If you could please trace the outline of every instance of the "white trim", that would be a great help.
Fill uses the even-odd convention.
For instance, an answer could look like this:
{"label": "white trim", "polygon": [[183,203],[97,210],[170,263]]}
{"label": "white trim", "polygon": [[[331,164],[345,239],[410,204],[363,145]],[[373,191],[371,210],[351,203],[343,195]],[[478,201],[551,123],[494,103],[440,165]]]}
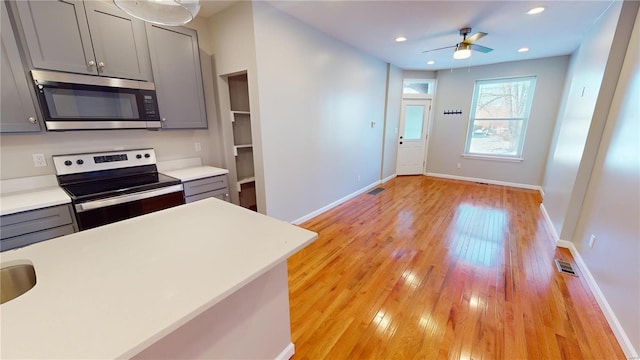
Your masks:
{"label": "white trim", "polygon": [[541,187],[536,185],[523,184],[517,183],[506,182],[493,180],[476,178],[459,176],[454,175],[435,173],[431,173],[429,172],[424,175],[442,178],[458,180],[474,182],[480,182],[489,184],[506,186],[527,189],[536,190],[541,191]]}
{"label": "white trim", "polygon": [[298,225],[323,213],[363,193],[368,191],[382,183],[378,180],[371,184],[346,196],[323,207],[319,209],[297,219],[291,222],[293,225]]}
{"label": "white trim", "polygon": [[295,353],[295,348],[294,344],[290,342],[287,346],[275,359],[276,360],[287,360],[291,358]]}
{"label": "white trim", "polygon": [[524,161],[524,158],[520,157],[498,156],[487,155],[479,154],[475,154],[465,153],[461,155],[463,158],[494,161],[509,162],[520,162]]}
{"label": "white trim", "polygon": [[557,246],[560,247],[569,249],[577,265],[580,269],[589,287],[606,319],[623,351],[628,359],[638,359],[639,357],[638,353],[634,348],[631,342],[605,297],[592,274],[575,246],[572,241],[562,240],[557,240]]}
{"label": "white trim", "polygon": [[560,240],[554,225],[543,203],[540,203],[540,208],[547,223],[551,231],[553,239],[556,243],[557,245]]}
{"label": "white trim", "polygon": [[380,183],[381,184],[385,183],[395,178],[396,176],[397,178],[397,173],[396,175],[395,173],[381,180]]}

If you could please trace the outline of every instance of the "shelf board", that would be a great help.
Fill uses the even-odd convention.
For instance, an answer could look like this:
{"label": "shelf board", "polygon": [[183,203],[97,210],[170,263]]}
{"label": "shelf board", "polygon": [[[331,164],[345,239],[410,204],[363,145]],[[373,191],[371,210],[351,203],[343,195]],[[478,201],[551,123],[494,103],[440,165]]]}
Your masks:
{"label": "shelf board", "polygon": [[250,149],[254,146],[251,144],[245,144],[241,145],[234,145],[234,156],[238,156],[238,149]]}
{"label": "shelf board", "polygon": [[247,177],[239,179],[238,178],[237,184],[237,188],[238,192],[241,192],[241,185],[253,182],[255,182],[255,176],[251,176],[253,177]]}
{"label": "shelf board", "polygon": [[233,111],[232,109],[231,114],[231,121],[234,122],[235,122],[235,116],[236,114],[245,115],[250,115],[250,112],[248,111]]}

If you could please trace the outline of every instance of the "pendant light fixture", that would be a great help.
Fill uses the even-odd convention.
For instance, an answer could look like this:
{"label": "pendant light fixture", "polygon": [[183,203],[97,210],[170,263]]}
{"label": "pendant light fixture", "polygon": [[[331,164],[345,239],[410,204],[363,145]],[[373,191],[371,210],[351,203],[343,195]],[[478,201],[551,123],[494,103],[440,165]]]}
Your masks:
{"label": "pendant light fixture", "polygon": [[459,43],[453,55],[453,58],[458,60],[463,59],[469,58],[471,55],[470,45],[466,43],[462,42],[460,43]]}
{"label": "pendant light fixture", "polygon": [[170,26],[179,26],[187,23],[194,19],[200,9],[200,5],[199,0],[113,0],[114,4],[128,14],[134,17],[154,24]]}

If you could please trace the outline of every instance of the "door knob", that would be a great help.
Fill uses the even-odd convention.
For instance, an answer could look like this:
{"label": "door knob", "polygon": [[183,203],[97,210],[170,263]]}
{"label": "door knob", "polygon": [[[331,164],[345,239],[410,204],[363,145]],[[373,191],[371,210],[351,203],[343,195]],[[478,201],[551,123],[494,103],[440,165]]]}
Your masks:
{"label": "door knob", "polygon": [[36,118],[32,116],[33,117],[29,117],[28,120],[31,124],[35,124],[37,121],[37,119]]}
{"label": "door knob", "polygon": [[94,60],[90,60],[88,63],[88,66],[91,67],[95,66],[95,62]]}

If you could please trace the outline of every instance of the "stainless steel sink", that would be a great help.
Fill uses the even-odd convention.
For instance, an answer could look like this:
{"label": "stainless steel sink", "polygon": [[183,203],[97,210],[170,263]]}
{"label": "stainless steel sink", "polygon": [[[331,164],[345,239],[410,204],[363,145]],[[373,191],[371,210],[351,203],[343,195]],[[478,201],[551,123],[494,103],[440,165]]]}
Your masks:
{"label": "stainless steel sink", "polygon": [[0,269],[0,304],[2,304],[20,296],[28,291],[36,285],[36,276],[34,267],[30,264],[17,264],[15,265],[11,265],[5,266]]}

